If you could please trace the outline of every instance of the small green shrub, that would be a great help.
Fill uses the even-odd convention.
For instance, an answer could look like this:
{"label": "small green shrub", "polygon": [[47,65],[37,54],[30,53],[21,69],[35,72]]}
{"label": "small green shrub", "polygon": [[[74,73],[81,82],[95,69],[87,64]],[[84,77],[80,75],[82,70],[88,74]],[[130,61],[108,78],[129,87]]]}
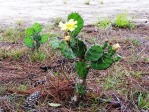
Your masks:
{"label": "small green shrub", "polygon": [[26,86],[21,84],[21,85],[18,86],[18,90],[22,91],[26,91],[27,87]]}
{"label": "small green shrub", "polygon": [[48,36],[45,34],[40,35],[42,34],[40,34],[42,29],[42,26],[38,23],[36,23],[30,27],[26,29],[26,37],[24,38],[24,42],[26,46],[30,48],[34,51],[34,50],[38,50],[41,45],[42,44],[48,41]]}
{"label": "small green shrub", "polygon": [[140,46],[142,44],[141,41],[136,38],[132,38],[130,39],[134,46]]}
{"label": "small green shrub", "polygon": [[109,19],[104,18],[106,19],[99,19],[97,23],[96,22],[95,26],[102,29],[105,29],[111,26],[111,20]]}
{"label": "small green shrub", "polygon": [[5,91],[5,87],[0,84],[0,94],[1,94]]}
{"label": "small green shrub", "polygon": [[[137,106],[141,109],[148,110],[149,108],[149,94],[147,93],[141,92],[138,92],[134,93],[133,97],[136,99],[137,99]],[[135,98],[135,97],[136,97],[137,98]]]}
{"label": "small green shrub", "polygon": [[8,51],[1,49],[0,50],[0,59],[2,59],[8,57],[9,54]]}
{"label": "small green shrub", "polygon": [[0,34],[0,41],[13,43],[17,43],[19,41],[23,39],[21,38],[25,36],[25,31],[24,30],[17,27],[14,28],[8,28],[5,30],[2,31],[4,32]]}
{"label": "small green shrub", "polygon": [[49,57],[48,54],[44,53],[41,51],[34,51],[36,52],[32,52],[29,54],[29,58],[31,62],[34,62],[39,61],[40,62],[45,60]]}
{"label": "small green shrub", "polygon": [[21,26],[22,25],[24,21],[22,20],[17,20],[16,22],[18,26]]}
{"label": "small green shrub", "polygon": [[26,53],[27,49],[25,48],[14,48],[16,49],[11,49],[8,53],[9,56],[14,59],[19,59],[20,58]]}
{"label": "small green shrub", "polygon": [[132,29],[133,27],[134,29],[134,24],[135,23],[131,22],[130,18],[127,13],[120,13],[122,14],[118,14],[115,18],[114,25],[121,28],[127,28],[127,27]]}

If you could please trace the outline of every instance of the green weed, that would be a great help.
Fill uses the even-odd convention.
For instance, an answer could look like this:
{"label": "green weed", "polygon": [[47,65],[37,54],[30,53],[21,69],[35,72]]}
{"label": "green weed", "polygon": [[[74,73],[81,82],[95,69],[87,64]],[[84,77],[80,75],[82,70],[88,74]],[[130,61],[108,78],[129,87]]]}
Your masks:
{"label": "green weed", "polygon": [[18,26],[22,26],[22,25],[24,21],[22,20],[17,20],[16,22]]}
{"label": "green weed", "polygon": [[0,58],[2,59],[8,57],[9,55],[7,51],[3,49],[0,49]]}
{"label": "green weed", "polygon": [[145,57],[144,60],[145,62],[149,62],[149,57]]}
{"label": "green weed", "polygon": [[149,94],[147,93],[142,92],[138,91],[140,92],[135,92],[133,95],[133,101],[137,100],[137,104],[136,102],[137,107],[136,108],[147,110],[149,109]]}
{"label": "green weed", "polygon": [[44,61],[50,56],[46,53],[41,52],[43,51],[33,51],[35,52],[30,52],[29,56],[29,60],[32,62],[36,62],[37,61],[42,62],[40,61]]}
{"label": "green weed", "polygon": [[19,85],[18,88],[18,90],[22,91],[26,91],[27,87],[24,85]]}
{"label": "green weed", "polygon": [[133,22],[131,22],[130,18],[127,13],[120,13],[122,14],[118,14],[115,18],[114,23],[115,26],[122,28],[129,28],[133,29],[135,26]]}
{"label": "green weed", "polygon": [[0,84],[0,94],[1,94],[5,91],[5,87]]}
{"label": "green weed", "polygon": [[133,43],[131,44],[135,47],[136,46],[140,46],[142,44],[140,40],[134,37],[128,37],[128,39],[127,37],[125,41],[131,43]]}
{"label": "green weed", "polygon": [[105,29],[111,26],[111,20],[109,19],[103,18],[105,19],[99,19],[97,23],[96,22],[95,26],[102,29]]}
{"label": "green weed", "polygon": [[8,54],[11,58],[15,59],[19,59],[20,58],[24,55],[26,54],[27,50],[26,48],[15,48],[17,49],[13,49],[8,52]]}
{"label": "green weed", "polygon": [[7,29],[3,31],[0,35],[0,41],[6,42],[15,43],[19,42],[25,35],[25,31],[21,29],[17,28],[7,28]]}

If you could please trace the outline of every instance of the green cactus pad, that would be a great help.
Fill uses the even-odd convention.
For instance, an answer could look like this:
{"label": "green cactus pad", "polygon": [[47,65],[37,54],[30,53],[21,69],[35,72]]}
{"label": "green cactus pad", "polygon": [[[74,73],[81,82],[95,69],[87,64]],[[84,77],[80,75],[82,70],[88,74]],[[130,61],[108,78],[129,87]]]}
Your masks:
{"label": "green cactus pad", "polygon": [[68,21],[71,19],[75,19],[73,20],[77,21],[77,28],[74,28],[76,29],[72,32],[71,33],[71,37],[76,37],[79,33],[83,27],[84,23],[84,22],[81,16],[77,13],[72,13],[68,15]]}
{"label": "green cactus pad", "polygon": [[59,42],[58,38],[54,37],[54,35],[52,33],[50,36],[51,41],[51,45],[53,49],[55,49],[59,48]]}
{"label": "green cactus pad", "polygon": [[27,36],[24,38],[24,42],[27,47],[32,48],[34,47],[34,41],[31,37]]}
{"label": "green cactus pad", "polygon": [[46,43],[48,40],[48,35],[45,34],[41,36],[41,38],[40,42],[42,43]]}
{"label": "green cactus pad", "polygon": [[65,57],[69,59],[74,59],[75,57],[75,56],[71,48],[70,48],[65,40],[62,40],[59,45],[59,46],[61,50],[61,52],[64,56]]}
{"label": "green cactus pad", "polygon": [[84,58],[85,53],[87,49],[87,48],[83,41],[82,41],[77,38],[72,38],[70,41],[70,45],[72,49],[72,50],[76,56],[76,57],[80,58]]}
{"label": "green cactus pad", "polygon": [[64,48],[68,46],[68,45],[66,41],[65,40],[61,40],[61,41],[59,45],[59,46],[61,50],[66,49]]}
{"label": "green cactus pad", "polygon": [[36,33],[40,33],[42,29],[42,27],[39,23],[35,23],[32,27]]}
{"label": "green cactus pad", "polygon": [[96,61],[103,56],[103,50],[101,46],[99,45],[93,45],[93,47],[92,45],[86,53],[86,56],[85,57],[87,61]]}
{"label": "green cactus pad", "polygon": [[113,59],[107,55],[104,56],[97,61],[92,61],[91,64],[91,68],[98,70],[104,70],[110,67],[113,63]]}
{"label": "green cactus pad", "polygon": [[27,31],[25,31],[27,36],[34,36],[35,34],[35,32],[33,28],[30,27],[25,30]]}
{"label": "green cactus pad", "polygon": [[88,71],[87,64],[84,62],[80,62],[82,61],[78,62],[77,62],[75,66],[76,71],[80,78],[85,79],[88,73]]}

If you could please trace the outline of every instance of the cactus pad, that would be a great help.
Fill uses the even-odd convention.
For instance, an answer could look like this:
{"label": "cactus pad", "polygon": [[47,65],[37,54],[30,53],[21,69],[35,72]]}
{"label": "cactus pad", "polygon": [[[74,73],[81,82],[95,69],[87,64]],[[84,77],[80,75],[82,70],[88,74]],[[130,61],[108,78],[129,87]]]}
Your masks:
{"label": "cactus pad", "polygon": [[93,47],[92,45],[86,53],[86,58],[85,56],[86,60],[91,61],[96,61],[103,56],[103,51],[102,47],[98,45],[94,45]]}
{"label": "cactus pad", "polygon": [[30,36],[26,36],[24,39],[24,42],[27,47],[32,48],[34,47],[34,41]]}
{"label": "cactus pad", "polygon": [[110,57],[106,55],[105,55],[97,61],[92,61],[91,64],[91,68],[98,70],[104,70],[110,67],[113,63],[113,59]]}
{"label": "cactus pad", "polygon": [[78,61],[80,62],[77,62],[75,67],[76,71],[80,78],[85,79],[88,73],[88,71],[87,64],[84,62]]}
{"label": "cactus pad", "polygon": [[72,50],[76,56],[76,57],[80,58],[84,58],[85,53],[87,49],[86,46],[83,41],[82,41],[77,38],[72,38],[70,42],[70,47],[71,45]]}
{"label": "cactus pad", "polygon": [[83,27],[84,23],[84,22],[81,16],[77,13],[72,13],[68,15],[68,21],[71,19],[75,19],[73,20],[77,21],[77,28],[74,28],[76,29],[72,32],[71,33],[71,37],[76,37]]}
{"label": "cactus pad", "polygon": [[42,29],[42,27],[39,23],[35,23],[32,27],[36,33],[40,33]]}
{"label": "cactus pad", "polygon": [[61,52],[64,56],[65,57],[70,59],[74,59],[75,57],[75,56],[71,48],[70,48],[65,40],[62,40],[59,45],[59,46],[61,50]]}

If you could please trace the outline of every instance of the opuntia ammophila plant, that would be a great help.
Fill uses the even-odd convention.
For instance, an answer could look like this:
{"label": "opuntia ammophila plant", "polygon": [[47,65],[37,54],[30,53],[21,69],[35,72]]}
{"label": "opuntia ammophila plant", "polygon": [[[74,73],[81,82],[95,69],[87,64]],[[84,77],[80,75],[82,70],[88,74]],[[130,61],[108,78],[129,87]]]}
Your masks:
{"label": "opuntia ammophila plant", "polygon": [[38,50],[41,45],[42,44],[48,41],[48,36],[45,34],[40,35],[42,34],[40,34],[42,29],[42,26],[38,23],[36,23],[30,27],[29,26],[26,30],[26,35],[24,39],[24,42],[26,46],[30,48],[34,51],[34,50]]}
{"label": "opuntia ammophila plant", "polygon": [[88,48],[86,43],[79,38],[78,37],[79,32],[80,32],[84,25],[84,22],[81,16],[77,13],[72,13],[68,15],[68,18],[66,23],[64,23],[60,22],[59,26],[61,27],[61,30],[64,30],[64,39],[62,39],[59,43],[59,48],[64,57],[66,58],[75,60],[76,59],[75,69],[80,79],[80,82],[76,83],[76,91],[79,96],[84,96],[86,92],[86,78],[89,71],[89,69],[104,70],[108,68],[114,63],[120,60],[120,56],[115,52],[120,48],[119,44],[111,45],[107,41],[102,44],[103,45],[95,44]]}

